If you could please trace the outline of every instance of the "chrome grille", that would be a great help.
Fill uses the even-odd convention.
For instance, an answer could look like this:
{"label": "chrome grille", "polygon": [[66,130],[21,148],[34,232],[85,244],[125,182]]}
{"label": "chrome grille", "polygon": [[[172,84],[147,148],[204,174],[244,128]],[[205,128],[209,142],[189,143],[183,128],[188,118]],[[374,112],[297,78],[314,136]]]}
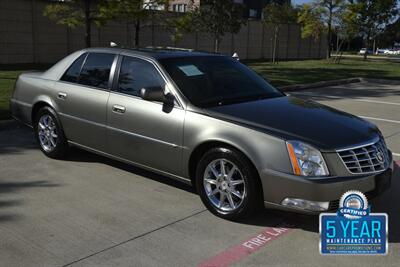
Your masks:
{"label": "chrome grille", "polygon": [[354,148],[339,150],[337,151],[339,155],[349,172],[353,174],[357,174],[372,173],[382,171],[388,167],[389,161],[388,153],[385,142],[381,138],[377,142],[363,146],[359,146]]}

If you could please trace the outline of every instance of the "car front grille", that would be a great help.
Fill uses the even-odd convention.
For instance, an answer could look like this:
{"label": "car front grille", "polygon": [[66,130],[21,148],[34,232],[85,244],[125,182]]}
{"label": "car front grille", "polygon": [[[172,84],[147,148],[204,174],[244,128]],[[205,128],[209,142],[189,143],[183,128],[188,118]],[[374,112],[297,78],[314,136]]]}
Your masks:
{"label": "car front grille", "polygon": [[389,161],[388,151],[384,142],[381,138],[379,140],[371,144],[368,144],[364,146],[360,146],[353,148],[338,150],[337,152],[345,165],[348,171],[353,174],[360,174],[373,173],[383,171],[388,167]]}

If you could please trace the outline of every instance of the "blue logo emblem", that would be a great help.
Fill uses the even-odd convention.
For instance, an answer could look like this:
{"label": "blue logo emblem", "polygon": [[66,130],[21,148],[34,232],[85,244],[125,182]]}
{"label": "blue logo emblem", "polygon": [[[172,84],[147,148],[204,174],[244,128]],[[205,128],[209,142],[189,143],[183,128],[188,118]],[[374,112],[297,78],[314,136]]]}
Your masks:
{"label": "blue logo emblem", "polygon": [[388,218],[387,214],[381,213],[370,213],[370,207],[367,199],[363,193],[358,191],[347,191],[341,198],[339,202],[339,208],[337,213],[324,213],[320,214],[320,254],[373,254],[386,255],[388,250]]}

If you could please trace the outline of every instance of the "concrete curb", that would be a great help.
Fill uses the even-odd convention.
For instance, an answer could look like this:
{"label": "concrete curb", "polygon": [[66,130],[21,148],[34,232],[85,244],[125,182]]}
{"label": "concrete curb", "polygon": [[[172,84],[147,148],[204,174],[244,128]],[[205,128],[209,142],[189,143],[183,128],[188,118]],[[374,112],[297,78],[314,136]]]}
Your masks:
{"label": "concrete curb", "polygon": [[316,88],[324,87],[329,86],[333,86],[345,84],[362,82],[364,80],[361,78],[356,77],[358,78],[338,79],[340,80],[323,81],[314,83],[306,84],[292,85],[279,87],[280,90],[286,92],[301,90]]}
{"label": "concrete curb", "polygon": [[366,78],[359,78],[361,82],[365,82],[381,84],[392,85],[400,85],[400,80],[392,80],[382,79]]}
{"label": "concrete curb", "polygon": [[400,85],[400,80],[394,80],[380,79],[368,78],[354,77],[356,78],[340,79],[339,80],[323,81],[314,83],[293,85],[278,87],[281,91],[287,92],[301,90],[317,88],[329,86],[333,86],[346,84],[353,83],[364,82],[380,84],[391,85]]}

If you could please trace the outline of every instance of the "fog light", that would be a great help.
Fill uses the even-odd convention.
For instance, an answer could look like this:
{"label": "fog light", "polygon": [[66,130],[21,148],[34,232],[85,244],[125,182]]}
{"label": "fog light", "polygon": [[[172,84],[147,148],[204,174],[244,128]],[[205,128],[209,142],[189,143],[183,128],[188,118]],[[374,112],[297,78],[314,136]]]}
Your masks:
{"label": "fog light", "polygon": [[324,202],[310,201],[302,199],[285,198],[282,202],[281,204],[284,206],[305,210],[314,211],[324,211],[328,210],[329,206],[329,202]]}

